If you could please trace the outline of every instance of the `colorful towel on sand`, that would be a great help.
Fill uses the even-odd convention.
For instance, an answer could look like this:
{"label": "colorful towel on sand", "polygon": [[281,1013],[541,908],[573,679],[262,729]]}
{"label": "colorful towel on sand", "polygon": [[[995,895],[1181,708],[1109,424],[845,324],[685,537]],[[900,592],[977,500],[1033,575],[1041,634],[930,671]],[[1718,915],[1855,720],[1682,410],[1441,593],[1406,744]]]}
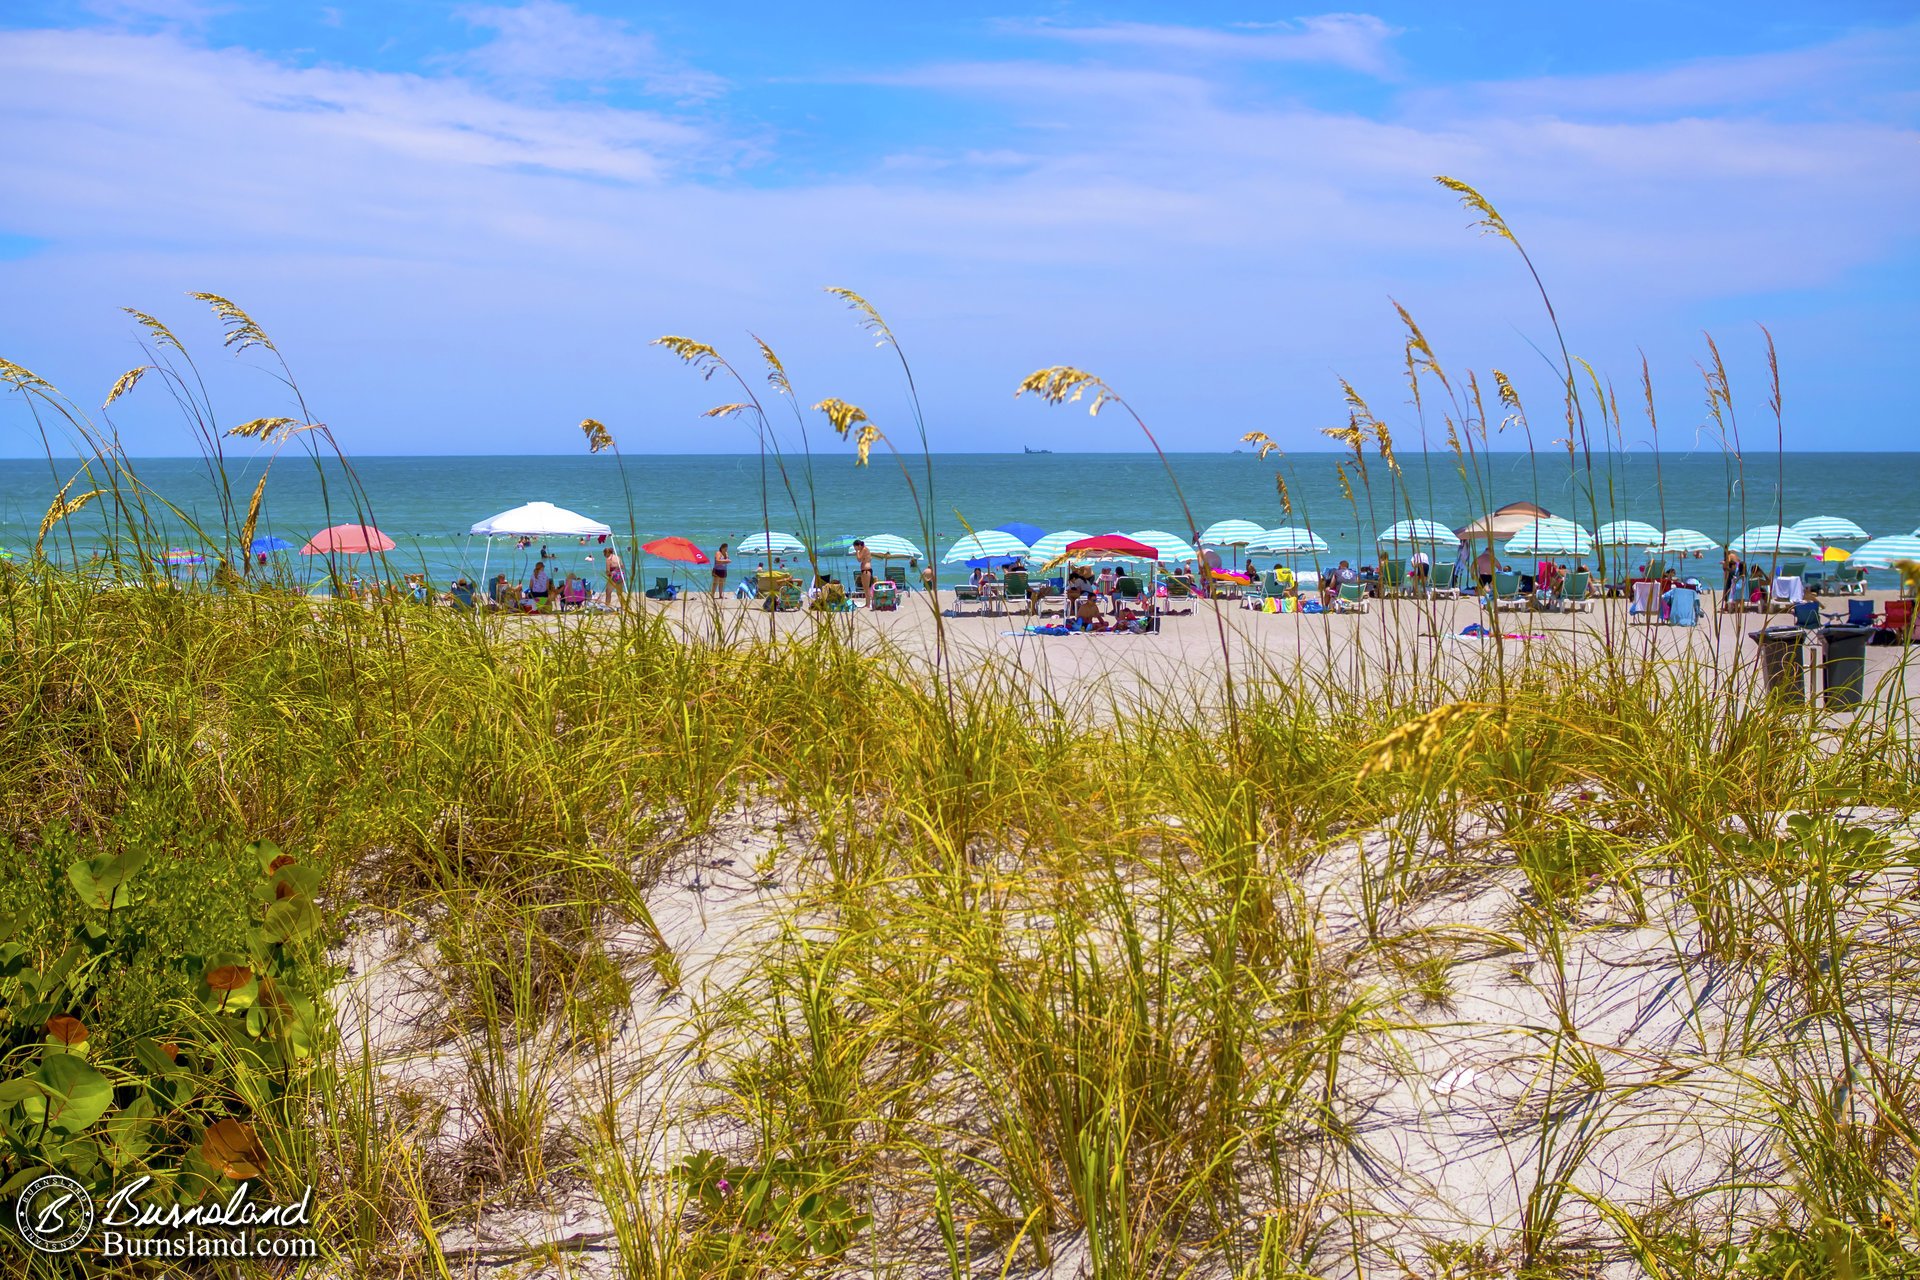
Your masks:
{"label": "colorful towel on sand", "polygon": [[[1473,623],[1464,628],[1458,634],[1459,638],[1491,638],[1496,634],[1477,623]],[[1501,638],[1522,640],[1541,639],[1546,638],[1545,633],[1499,633]]]}

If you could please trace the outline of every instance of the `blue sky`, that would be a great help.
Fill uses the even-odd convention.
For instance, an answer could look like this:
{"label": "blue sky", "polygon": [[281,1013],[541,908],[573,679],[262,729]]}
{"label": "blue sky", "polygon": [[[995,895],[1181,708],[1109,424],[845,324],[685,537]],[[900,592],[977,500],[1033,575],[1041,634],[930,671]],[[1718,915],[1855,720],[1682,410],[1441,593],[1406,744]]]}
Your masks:
{"label": "blue sky", "polygon": [[[887,313],[914,362],[937,449],[1138,448],[1122,424],[1012,399],[1019,378],[1043,364],[1076,363],[1114,382],[1176,448],[1228,449],[1250,428],[1303,448],[1345,418],[1337,378],[1350,378],[1406,440],[1417,438],[1391,298],[1412,310],[1450,371],[1508,369],[1551,437],[1550,330],[1522,266],[1507,247],[1475,235],[1433,173],[1476,182],[1517,227],[1547,279],[1572,344],[1636,403],[1642,351],[1655,378],[1664,445],[1688,448],[1702,423],[1702,330],[1712,330],[1731,363],[1744,437],[1771,439],[1758,323],[1780,342],[1789,448],[1912,448],[1906,336],[1920,267],[1920,28],[1910,3],[1369,4],[1349,13],[1222,4],[635,4],[556,0],[303,4],[280,0],[10,0],[0,11],[0,116],[10,143],[0,203],[0,351],[94,406],[141,351],[120,305],[161,314],[195,343],[223,415],[235,421],[288,410],[277,384],[218,352],[216,329],[185,291],[220,291],[253,311],[284,348],[318,414],[358,453],[573,451],[581,416],[605,419],[629,452],[749,449],[747,428],[698,417],[720,394],[646,342],[661,333],[689,333],[748,363],[756,333],[780,350],[804,403],[837,394],[903,436],[907,417],[897,370],[820,287],[856,287]],[[187,453],[192,440],[156,386],[115,403],[113,418],[134,453]],[[0,402],[0,454],[36,449],[16,396]]]}

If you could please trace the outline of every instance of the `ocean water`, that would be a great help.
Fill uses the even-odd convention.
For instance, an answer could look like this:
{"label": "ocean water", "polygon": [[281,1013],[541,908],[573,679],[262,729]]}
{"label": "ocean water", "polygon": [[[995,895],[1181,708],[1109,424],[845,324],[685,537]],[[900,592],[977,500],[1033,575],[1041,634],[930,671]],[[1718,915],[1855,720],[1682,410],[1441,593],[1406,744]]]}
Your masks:
{"label": "ocean water", "polygon": [[[476,573],[487,554],[493,568],[524,574],[531,554],[502,540],[487,548],[465,533],[474,521],[525,502],[545,499],[609,523],[623,542],[678,533],[709,550],[763,528],[825,538],[895,532],[939,554],[969,527],[985,530],[1010,521],[1096,532],[1164,529],[1187,537],[1188,525],[1162,462],[1150,454],[939,455],[902,466],[879,455],[864,469],[840,451],[784,464],[750,455],[689,456],[369,457],[323,468],[303,456],[284,455],[271,471],[258,530],[298,544],[318,528],[365,515],[399,544],[389,562],[443,584],[459,572]],[[1748,455],[1744,464],[1715,452],[1659,458],[1640,452],[1595,460],[1597,520],[1586,495],[1584,468],[1571,470],[1565,454],[1484,454],[1471,475],[1452,454],[1401,454],[1399,476],[1370,456],[1366,483],[1354,476],[1352,501],[1343,494],[1332,453],[1296,453],[1262,460],[1252,453],[1170,455],[1171,470],[1199,528],[1224,518],[1309,525],[1332,545],[1323,561],[1371,562],[1374,531],[1410,514],[1457,526],[1506,501],[1528,500],[1589,527],[1617,517],[1694,528],[1722,541],[1753,525],[1817,515],[1845,515],[1874,535],[1912,533],[1920,523],[1920,453]],[[166,541],[186,548],[220,545],[220,484],[200,459],[146,459],[132,463],[144,483],[181,514],[150,504]],[[0,460],[0,547],[22,554],[74,465],[41,461]],[[46,540],[49,556],[84,559],[108,537],[109,504],[96,501]],[[227,483],[236,531],[262,469],[262,461],[229,460]],[[597,550],[550,542],[564,569],[599,564]],[[300,581],[318,579],[322,561],[289,556],[284,565]],[[634,579],[666,571],[628,556]],[[1285,478],[1294,512],[1284,514],[1275,477]]]}

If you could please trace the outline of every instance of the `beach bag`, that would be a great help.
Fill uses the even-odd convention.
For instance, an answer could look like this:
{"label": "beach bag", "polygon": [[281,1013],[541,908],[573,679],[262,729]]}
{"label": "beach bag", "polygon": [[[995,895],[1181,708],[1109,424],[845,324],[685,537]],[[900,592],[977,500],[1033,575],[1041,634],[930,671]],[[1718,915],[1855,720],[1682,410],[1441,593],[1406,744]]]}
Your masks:
{"label": "beach bag", "polygon": [[1324,606],[1319,601],[1309,601],[1302,604],[1300,612],[1307,614],[1320,614],[1326,611]]}

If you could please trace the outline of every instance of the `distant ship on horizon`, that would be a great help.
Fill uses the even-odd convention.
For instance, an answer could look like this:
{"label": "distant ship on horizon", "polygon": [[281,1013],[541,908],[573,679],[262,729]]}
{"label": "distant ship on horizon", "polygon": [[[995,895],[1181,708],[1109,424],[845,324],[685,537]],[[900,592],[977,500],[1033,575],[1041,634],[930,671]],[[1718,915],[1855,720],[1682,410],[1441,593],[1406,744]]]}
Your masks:
{"label": "distant ship on horizon", "polygon": [[1053,450],[1047,449],[1038,449],[1028,446],[1023,446],[1023,452],[1028,455],[1038,455],[1051,454]]}

